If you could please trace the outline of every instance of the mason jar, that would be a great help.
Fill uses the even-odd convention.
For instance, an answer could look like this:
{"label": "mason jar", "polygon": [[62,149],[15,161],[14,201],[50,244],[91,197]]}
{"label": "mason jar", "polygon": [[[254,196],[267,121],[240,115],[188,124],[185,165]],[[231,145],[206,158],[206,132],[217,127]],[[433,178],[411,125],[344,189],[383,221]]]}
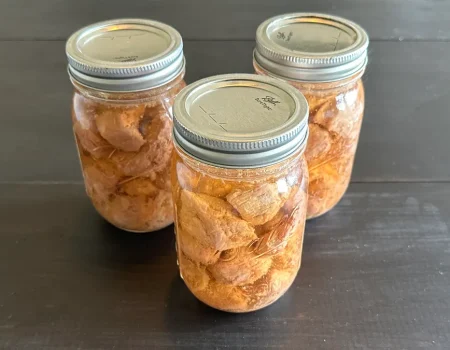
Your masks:
{"label": "mason jar", "polygon": [[308,132],[307,120],[308,110],[306,99],[294,88],[280,80],[248,74],[230,74],[203,79],[189,86],[178,95],[174,108],[174,137],[175,149],[172,165],[172,178],[178,262],[181,276],[190,291],[201,301],[214,308],[231,312],[246,312],[263,308],[280,298],[292,284],[300,267],[306,210],[308,172],[304,154]]}
{"label": "mason jar", "polygon": [[74,88],[72,111],[73,128],[87,193],[97,211],[110,223],[121,229],[134,232],[151,232],[170,225],[173,221],[173,207],[170,182],[170,163],[172,148],[172,108],[175,97],[184,86],[185,63],[181,35],[173,28],[157,21],[134,19],[120,19],[93,24],[74,33],[67,41],[66,50],[69,63],[68,72]]}
{"label": "mason jar", "polygon": [[365,31],[358,25],[345,19],[328,15],[304,13],[294,13],[271,18],[262,23],[257,30],[253,62],[256,73],[283,79],[302,92],[309,102],[309,126],[310,136],[305,154],[309,169],[309,182],[307,218],[313,218],[322,215],[335,206],[344,194],[349,184],[364,112],[364,87],[361,79],[367,63],[367,51],[369,40]]}

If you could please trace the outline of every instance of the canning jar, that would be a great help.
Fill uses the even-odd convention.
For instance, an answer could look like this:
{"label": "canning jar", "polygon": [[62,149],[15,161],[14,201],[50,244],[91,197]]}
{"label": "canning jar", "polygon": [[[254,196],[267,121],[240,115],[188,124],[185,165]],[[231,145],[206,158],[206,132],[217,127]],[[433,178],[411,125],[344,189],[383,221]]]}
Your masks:
{"label": "canning jar", "polygon": [[364,72],[367,62],[368,37],[365,31],[355,23],[339,17],[319,14],[296,13],[271,18],[261,24],[257,31],[253,62],[256,73],[283,79],[301,91],[309,102],[309,128],[310,134],[305,154],[309,169],[309,182],[307,218],[313,218],[324,214],[337,204],[347,189],[350,179],[364,112],[364,90],[361,78]]}
{"label": "canning jar", "polygon": [[307,166],[303,155],[308,133],[307,121],[308,107],[305,98],[295,89],[282,81],[250,74],[230,74],[203,79],[189,86],[178,95],[174,108],[174,135],[175,149],[172,165],[172,185],[176,215],[175,220],[178,262],[181,276],[189,289],[200,300],[211,307],[230,312],[246,312],[263,308],[280,298],[293,282],[300,267],[307,200]]}
{"label": "canning jar", "polygon": [[173,148],[172,137],[172,108],[175,97],[184,86],[185,63],[181,36],[174,28],[156,21],[132,19],[122,19],[98,23],[79,30],[67,40],[66,51],[69,62],[68,70],[74,89],[72,108],[73,129],[87,193],[97,211],[110,223],[121,229],[134,232],[151,232],[170,225],[173,221],[173,207],[170,180],[170,161]]}

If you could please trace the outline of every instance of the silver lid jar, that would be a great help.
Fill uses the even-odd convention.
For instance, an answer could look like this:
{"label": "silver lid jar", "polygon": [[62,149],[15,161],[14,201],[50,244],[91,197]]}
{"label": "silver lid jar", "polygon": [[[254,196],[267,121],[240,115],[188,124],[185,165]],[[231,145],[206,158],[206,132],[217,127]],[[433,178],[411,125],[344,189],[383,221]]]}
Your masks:
{"label": "silver lid jar", "polygon": [[183,44],[181,36],[173,27],[157,21],[138,19],[116,19],[90,25],[79,30],[70,36],[66,44],[66,52],[69,64],[68,69],[70,77],[79,83],[95,89],[120,92],[139,91],[164,85],[179,75],[184,68]]}
{"label": "silver lid jar", "polygon": [[203,162],[227,168],[252,168],[270,165],[285,159],[306,145],[308,133],[308,105],[306,99],[298,90],[281,80],[249,74],[228,74],[206,78],[188,86],[177,96],[174,107],[174,142],[189,154]]}
{"label": "silver lid jar", "polygon": [[294,13],[277,16],[266,20],[258,27],[256,35],[256,47],[254,51],[254,60],[261,68],[270,74],[284,79],[317,82],[327,82],[340,80],[351,76],[364,68],[367,63],[367,49],[369,42],[368,34],[359,26],[355,23],[340,17],[322,14],[308,13]]}

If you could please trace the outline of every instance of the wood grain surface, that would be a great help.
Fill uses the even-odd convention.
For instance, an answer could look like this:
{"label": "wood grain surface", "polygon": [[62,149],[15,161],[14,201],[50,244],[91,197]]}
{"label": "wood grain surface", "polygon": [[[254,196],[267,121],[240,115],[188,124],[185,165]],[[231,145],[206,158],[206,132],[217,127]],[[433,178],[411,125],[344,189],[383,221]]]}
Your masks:
{"label": "wood grain surface", "polygon": [[450,326],[450,305],[447,298],[450,285],[450,238],[448,232],[450,209],[450,184],[353,184],[344,199],[330,214],[308,223],[301,271],[291,289],[273,306],[255,313],[236,315],[215,311],[198,302],[190,293],[178,276],[172,227],[150,235],[133,235],[120,231],[105,223],[95,212],[85,195],[83,185],[1,185],[0,211],[7,214],[0,227],[0,349],[152,349],[168,348],[199,349],[249,348],[324,349],[448,349]]}
{"label": "wood grain surface", "polygon": [[145,17],[169,23],[179,30],[185,39],[254,39],[256,26],[268,17],[289,12],[324,12],[343,16],[362,24],[366,28],[372,39],[393,40],[448,40],[450,36],[450,2],[443,0],[356,0],[335,1],[331,0],[232,0],[224,1],[192,0],[188,1],[176,0],[129,0],[125,1],[113,0],[1,0],[0,5],[0,38],[17,40],[44,39],[65,39],[73,32],[81,27],[95,22],[118,17]]}
{"label": "wood grain surface", "polygon": [[[0,231],[0,349],[89,349],[264,349],[397,350],[450,349],[450,157],[448,136],[450,128],[450,1],[438,0],[303,0],[188,1],[174,0],[39,0],[1,0],[0,5],[0,104],[2,112],[0,130]],[[345,16],[360,23],[370,33],[369,65],[364,78],[366,90],[366,112],[350,188],[342,201],[329,214],[307,223],[302,268],[292,288],[274,305],[255,313],[234,315],[216,311],[196,301],[178,276],[172,227],[150,235],[134,235],[112,228],[94,211],[85,193],[71,131],[70,104],[72,89],[66,71],[64,40],[79,27],[101,20],[120,17],[144,17],[164,21],[176,27],[184,36],[188,83],[213,74],[253,71],[251,60],[255,29],[262,20],[273,15],[296,11],[319,11]]]}
{"label": "wood grain surface", "polygon": [[[450,181],[450,156],[448,142],[450,99],[450,66],[447,61],[450,56],[450,43],[393,42],[374,42],[370,49],[370,63],[364,78],[366,90],[366,111],[352,181],[362,182],[373,181]],[[63,42],[30,42],[0,42],[0,51],[9,53],[0,57],[0,95],[9,97],[2,100],[3,122],[0,132],[0,163],[5,165],[0,173],[0,182],[35,181],[82,181],[71,129],[70,111],[71,87],[66,70],[66,61]],[[237,72],[252,72],[252,41],[187,41],[185,45],[187,64],[187,81],[191,82],[214,74]]]}

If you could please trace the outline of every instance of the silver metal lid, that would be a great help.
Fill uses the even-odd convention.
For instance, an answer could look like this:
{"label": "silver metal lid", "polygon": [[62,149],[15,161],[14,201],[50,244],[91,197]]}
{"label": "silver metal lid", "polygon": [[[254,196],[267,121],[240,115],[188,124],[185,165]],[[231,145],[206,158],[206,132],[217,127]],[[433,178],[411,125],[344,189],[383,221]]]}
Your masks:
{"label": "silver metal lid", "polygon": [[177,76],[184,68],[183,45],[181,35],[172,27],[157,21],[138,19],[117,19],[93,24],[79,30],[70,36],[66,44],[66,52],[69,64],[69,74],[80,83],[96,89],[111,91],[137,91],[159,86],[168,82]]}
{"label": "silver metal lid", "polygon": [[341,80],[351,76],[364,68],[367,63],[367,51],[369,40],[367,33],[357,24],[348,20],[335,16],[311,13],[294,13],[274,17],[267,20],[258,27],[256,35],[256,47],[254,51],[254,59],[259,66],[270,74],[288,79],[304,81],[320,81],[320,82]]}
{"label": "silver metal lid", "polygon": [[308,133],[308,105],[304,96],[290,85],[278,79],[249,74],[226,74],[203,79],[183,89],[176,99],[174,106],[174,142],[189,154],[203,162],[229,168],[248,168],[265,166],[279,162],[306,145]]}

